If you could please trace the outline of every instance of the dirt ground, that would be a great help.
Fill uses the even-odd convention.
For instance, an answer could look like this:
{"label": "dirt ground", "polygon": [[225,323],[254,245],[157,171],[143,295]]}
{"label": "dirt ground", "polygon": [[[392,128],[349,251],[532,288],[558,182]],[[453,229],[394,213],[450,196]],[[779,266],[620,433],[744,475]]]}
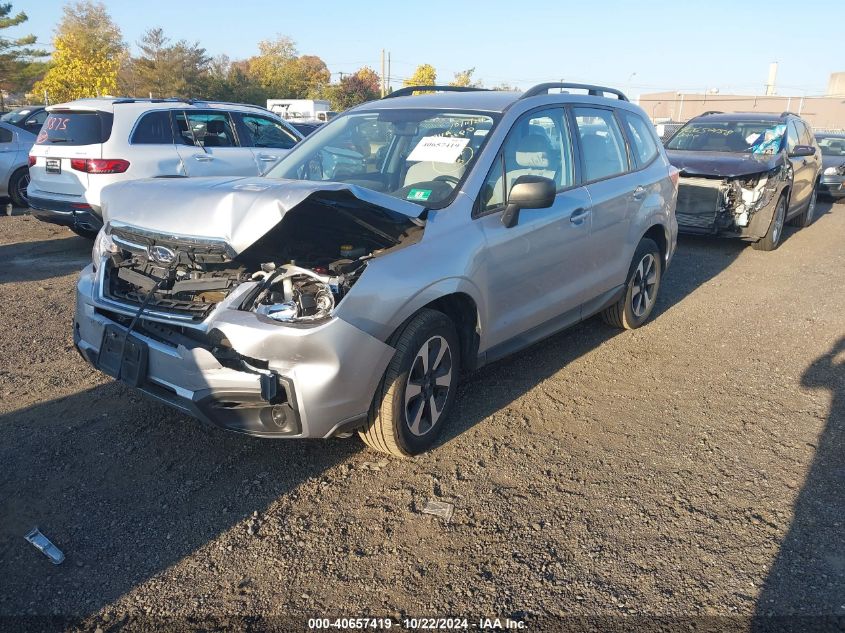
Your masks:
{"label": "dirt ground", "polygon": [[[757,629],[768,615],[805,617],[800,627],[843,625],[845,599],[845,204],[819,203],[820,216],[810,228],[789,231],[777,252],[758,252],[736,241],[682,238],[652,321],[641,330],[619,333],[595,318],[475,374],[462,388],[455,416],[441,446],[416,460],[393,460],[365,449],[359,440],[275,441],[250,439],[209,428],[110,381],[85,364],[73,349],[71,331],[76,273],[90,258],[91,243],[25,215],[0,218],[0,625],[48,626],[44,615],[74,616],[83,629],[119,630],[148,622],[251,627],[262,617],[286,630],[306,630],[305,617],[468,616],[472,629],[483,616],[526,620],[536,630],[556,630],[580,615],[606,630],[622,615],[667,617]],[[55,567],[22,537],[35,524],[66,553],[65,563]],[[419,511],[430,498],[455,504],[450,522]]]}

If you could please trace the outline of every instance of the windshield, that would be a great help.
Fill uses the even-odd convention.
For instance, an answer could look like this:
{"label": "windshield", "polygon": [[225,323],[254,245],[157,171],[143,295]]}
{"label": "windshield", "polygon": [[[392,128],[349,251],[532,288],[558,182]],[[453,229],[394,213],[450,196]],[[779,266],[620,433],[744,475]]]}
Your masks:
{"label": "windshield", "polygon": [[33,110],[29,108],[20,108],[6,113],[0,116],[0,120],[12,124],[18,123],[28,116]]}
{"label": "windshield", "polygon": [[845,136],[827,136],[817,135],[817,140],[823,156],[840,157],[845,157]]}
{"label": "windshield", "polygon": [[482,113],[407,109],[376,112],[358,112],[335,118],[296,146],[266,177],[318,181],[330,181],[352,184],[431,207],[444,206],[472,166],[495,122],[493,116]]}
{"label": "windshield", "polygon": [[666,144],[667,149],[709,152],[720,152],[772,154],[780,151],[786,128],[784,124],[767,121],[720,121],[716,122],[691,122],[682,127]]}

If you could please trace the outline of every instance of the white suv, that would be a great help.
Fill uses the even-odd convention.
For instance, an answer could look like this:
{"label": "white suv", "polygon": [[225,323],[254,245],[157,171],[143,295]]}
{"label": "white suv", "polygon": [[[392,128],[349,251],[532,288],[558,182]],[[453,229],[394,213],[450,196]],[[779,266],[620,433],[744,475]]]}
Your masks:
{"label": "white suv", "polygon": [[29,156],[31,180],[27,195],[35,216],[44,221],[64,225],[80,235],[93,238],[102,225],[100,194],[105,186],[119,181],[153,177],[256,176],[266,174],[303,136],[278,116],[258,106],[217,102],[121,98],[113,99],[85,99],[52,106]]}

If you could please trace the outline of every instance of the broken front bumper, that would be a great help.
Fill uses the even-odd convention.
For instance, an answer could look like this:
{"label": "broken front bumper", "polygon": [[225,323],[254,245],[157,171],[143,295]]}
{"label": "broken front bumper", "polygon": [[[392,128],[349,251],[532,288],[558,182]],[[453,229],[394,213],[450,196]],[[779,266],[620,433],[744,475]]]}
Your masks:
{"label": "broken front bumper", "polygon": [[725,185],[718,179],[687,177],[680,180],[676,215],[680,233],[725,236],[755,241],[765,236],[774,216],[782,185],[767,192],[761,202],[752,209],[743,213],[736,212],[725,201]]}
{"label": "broken front bumper", "polygon": [[[125,309],[100,299],[96,274],[89,264],[78,279],[74,342],[84,358],[94,366],[115,376],[120,369],[120,378],[134,387],[193,416],[230,430],[262,437],[329,437],[362,424],[380,380],[395,350],[337,317],[311,327],[298,327],[266,320],[253,313],[231,309],[216,310],[204,323],[186,333],[180,321],[142,321],[123,346],[127,326],[137,309],[128,304]],[[227,358],[217,353],[220,344],[230,348]]]}

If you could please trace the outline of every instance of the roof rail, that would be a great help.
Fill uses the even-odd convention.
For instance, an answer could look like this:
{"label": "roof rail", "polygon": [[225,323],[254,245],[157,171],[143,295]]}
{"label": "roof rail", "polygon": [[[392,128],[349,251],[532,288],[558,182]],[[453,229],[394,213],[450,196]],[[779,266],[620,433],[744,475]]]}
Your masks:
{"label": "roof rail", "polygon": [[721,114],[725,113],[722,111],[710,110],[699,114],[694,117],[695,118],[702,116],[704,116],[716,114]]}
{"label": "roof rail", "polygon": [[419,85],[417,86],[406,86],[385,95],[382,99],[406,96],[413,94],[415,92],[462,92],[489,91],[489,89],[472,87],[456,86],[420,85]]}
{"label": "roof rail", "polygon": [[557,82],[549,82],[536,85],[528,90],[519,97],[523,99],[543,94],[547,94],[550,89],[578,89],[587,90],[589,95],[594,96],[604,96],[605,93],[614,95],[620,100],[629,101],[625,94],[619,90],[612,88],[588,84]]}
{"label": "roof rail", "polygon": [[781,117],[790,116],[794,116],[799,117],[801,116],[793,112],[787,111],[785,111],[780,114]]}

